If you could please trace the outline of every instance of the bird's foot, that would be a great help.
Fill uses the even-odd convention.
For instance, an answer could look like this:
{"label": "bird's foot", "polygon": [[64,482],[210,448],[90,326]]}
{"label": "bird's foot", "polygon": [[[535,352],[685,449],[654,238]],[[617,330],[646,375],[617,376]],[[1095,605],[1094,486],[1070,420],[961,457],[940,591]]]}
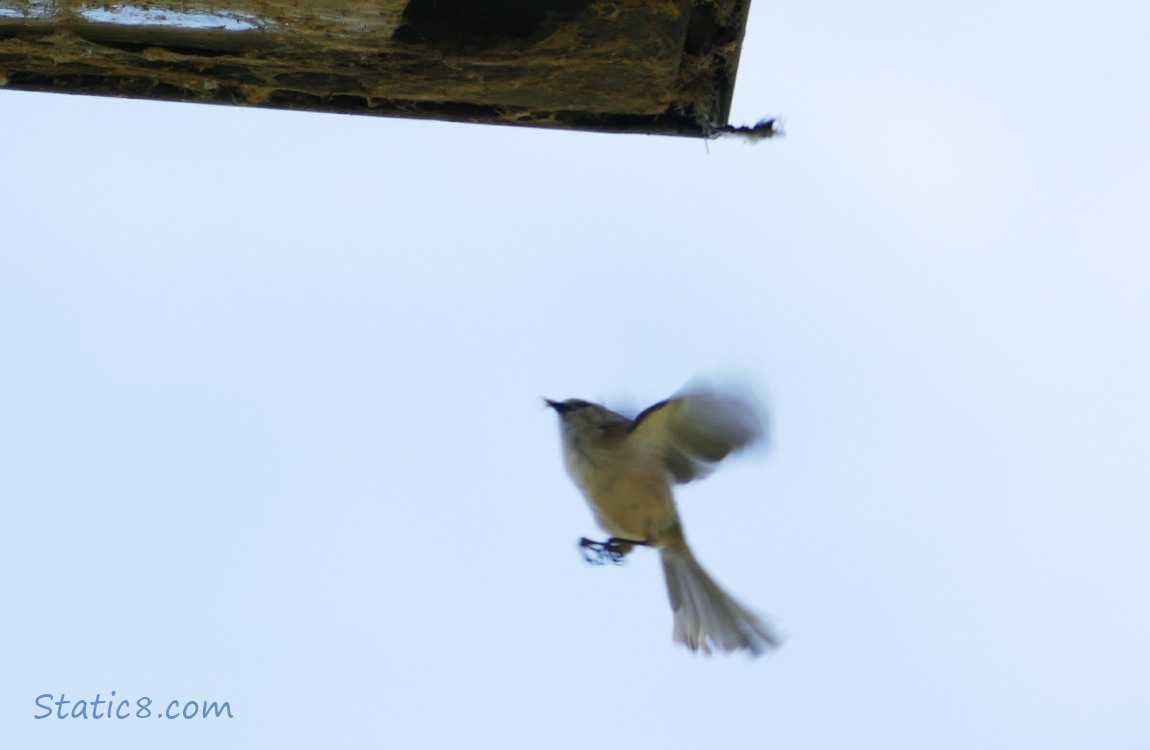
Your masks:
{"label": "bird's foot", "polygon": [[585,538],[581,538],[579,545],[586,562],[595,565],[602,565],[609,562],[619,565],[624,564],[626,555],[631,552],[634,546],[649,546],[649,542],[613,537],[602,543]]}

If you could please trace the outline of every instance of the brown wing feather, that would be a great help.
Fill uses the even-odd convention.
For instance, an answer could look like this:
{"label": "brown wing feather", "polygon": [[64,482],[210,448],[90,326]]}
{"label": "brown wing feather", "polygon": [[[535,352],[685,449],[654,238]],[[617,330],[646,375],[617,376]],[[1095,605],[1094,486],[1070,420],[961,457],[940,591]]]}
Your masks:
{"label": "brown wing feather", "polygon": [[631,425],[629,439],[642,442],[658,453],[677,482],[684,483],[706,475],[714,465],[731,453],[748,446],[762,438],[765,432],[764,419],[760,408],[749,396],[725,394],[710,390],[695,390],[653,405],[638,415]]}

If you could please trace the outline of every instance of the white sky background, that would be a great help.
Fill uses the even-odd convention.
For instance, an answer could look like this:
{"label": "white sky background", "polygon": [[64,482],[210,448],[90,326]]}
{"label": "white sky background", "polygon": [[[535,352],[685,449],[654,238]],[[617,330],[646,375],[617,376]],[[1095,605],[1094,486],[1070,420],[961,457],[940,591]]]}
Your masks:
{"label": "white sky background", "polygon": [[[1150,149],[1144,2],[818,4],[755,0],[736,92],[735,123],[783,114],[788,137],[760,144],[599,135],[0,92],[0,494],[1,643],[0,745],[38,748],[371,747],[942,748],[1145,748],[1150,742],[1148,438],[1150,361]],[[708,373],[745,379],[771,404],[774,445],[681,492],[680,507],[695,551],[718,580],[789,636],[781,650],[758,660],[695,657],[670,642],[671,618],[656,557],[641,550],[621,569],[582,564],[574,542],[600,533],[560,465],[556,419],[538,399],[580,396],[639,408]],[[33,720],[39,693],[89,699],[230,700],[235,720]]]}

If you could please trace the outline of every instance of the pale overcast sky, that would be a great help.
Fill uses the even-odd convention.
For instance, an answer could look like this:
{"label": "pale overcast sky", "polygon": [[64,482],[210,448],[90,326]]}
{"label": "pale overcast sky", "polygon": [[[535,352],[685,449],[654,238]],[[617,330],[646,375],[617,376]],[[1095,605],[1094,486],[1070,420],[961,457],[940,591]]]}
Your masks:
{"label": "pale overcast sky", "polygon": [[[690,748],[1136,750],[1150,746],[1150,464],[1150,271],[1149,6],[1142,2],[819,3],[754,0],[736,92],[733,122],[783,115],[788,136],[761,143],[571,133],[0,91],[0,555],[4,645],[0,651],[0,745],[13,748]],[[539,399],[581,397],[639,409],[701,375],[742,378],[771,406],[774,444],[681,491],[680,508],[695,552],[718,581],[787,634],[781,650],[758,659],[694,656],[671,643],[671,617],[656,556],[640,549],[625,567],[590,568],[578,557],[577,538],[601,535],[561,465],[556,418]],[[37,720],[37,696],[109,699],[230,702],[232,720]]]}

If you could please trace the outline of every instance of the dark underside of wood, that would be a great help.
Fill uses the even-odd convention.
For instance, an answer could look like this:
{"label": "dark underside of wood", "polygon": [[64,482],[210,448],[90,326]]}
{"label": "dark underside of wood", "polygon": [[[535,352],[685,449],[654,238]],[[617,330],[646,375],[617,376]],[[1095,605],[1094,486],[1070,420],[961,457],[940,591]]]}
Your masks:
{"label": "dark underside of wood", "polygon": [[750,0],[233,0],[225,6],[218,0],[173,0],[169,2],[101,5],[65,0],[0,0],[0,89],[85,94],[318,111],[617,132],[712,136],[725,128]]}

